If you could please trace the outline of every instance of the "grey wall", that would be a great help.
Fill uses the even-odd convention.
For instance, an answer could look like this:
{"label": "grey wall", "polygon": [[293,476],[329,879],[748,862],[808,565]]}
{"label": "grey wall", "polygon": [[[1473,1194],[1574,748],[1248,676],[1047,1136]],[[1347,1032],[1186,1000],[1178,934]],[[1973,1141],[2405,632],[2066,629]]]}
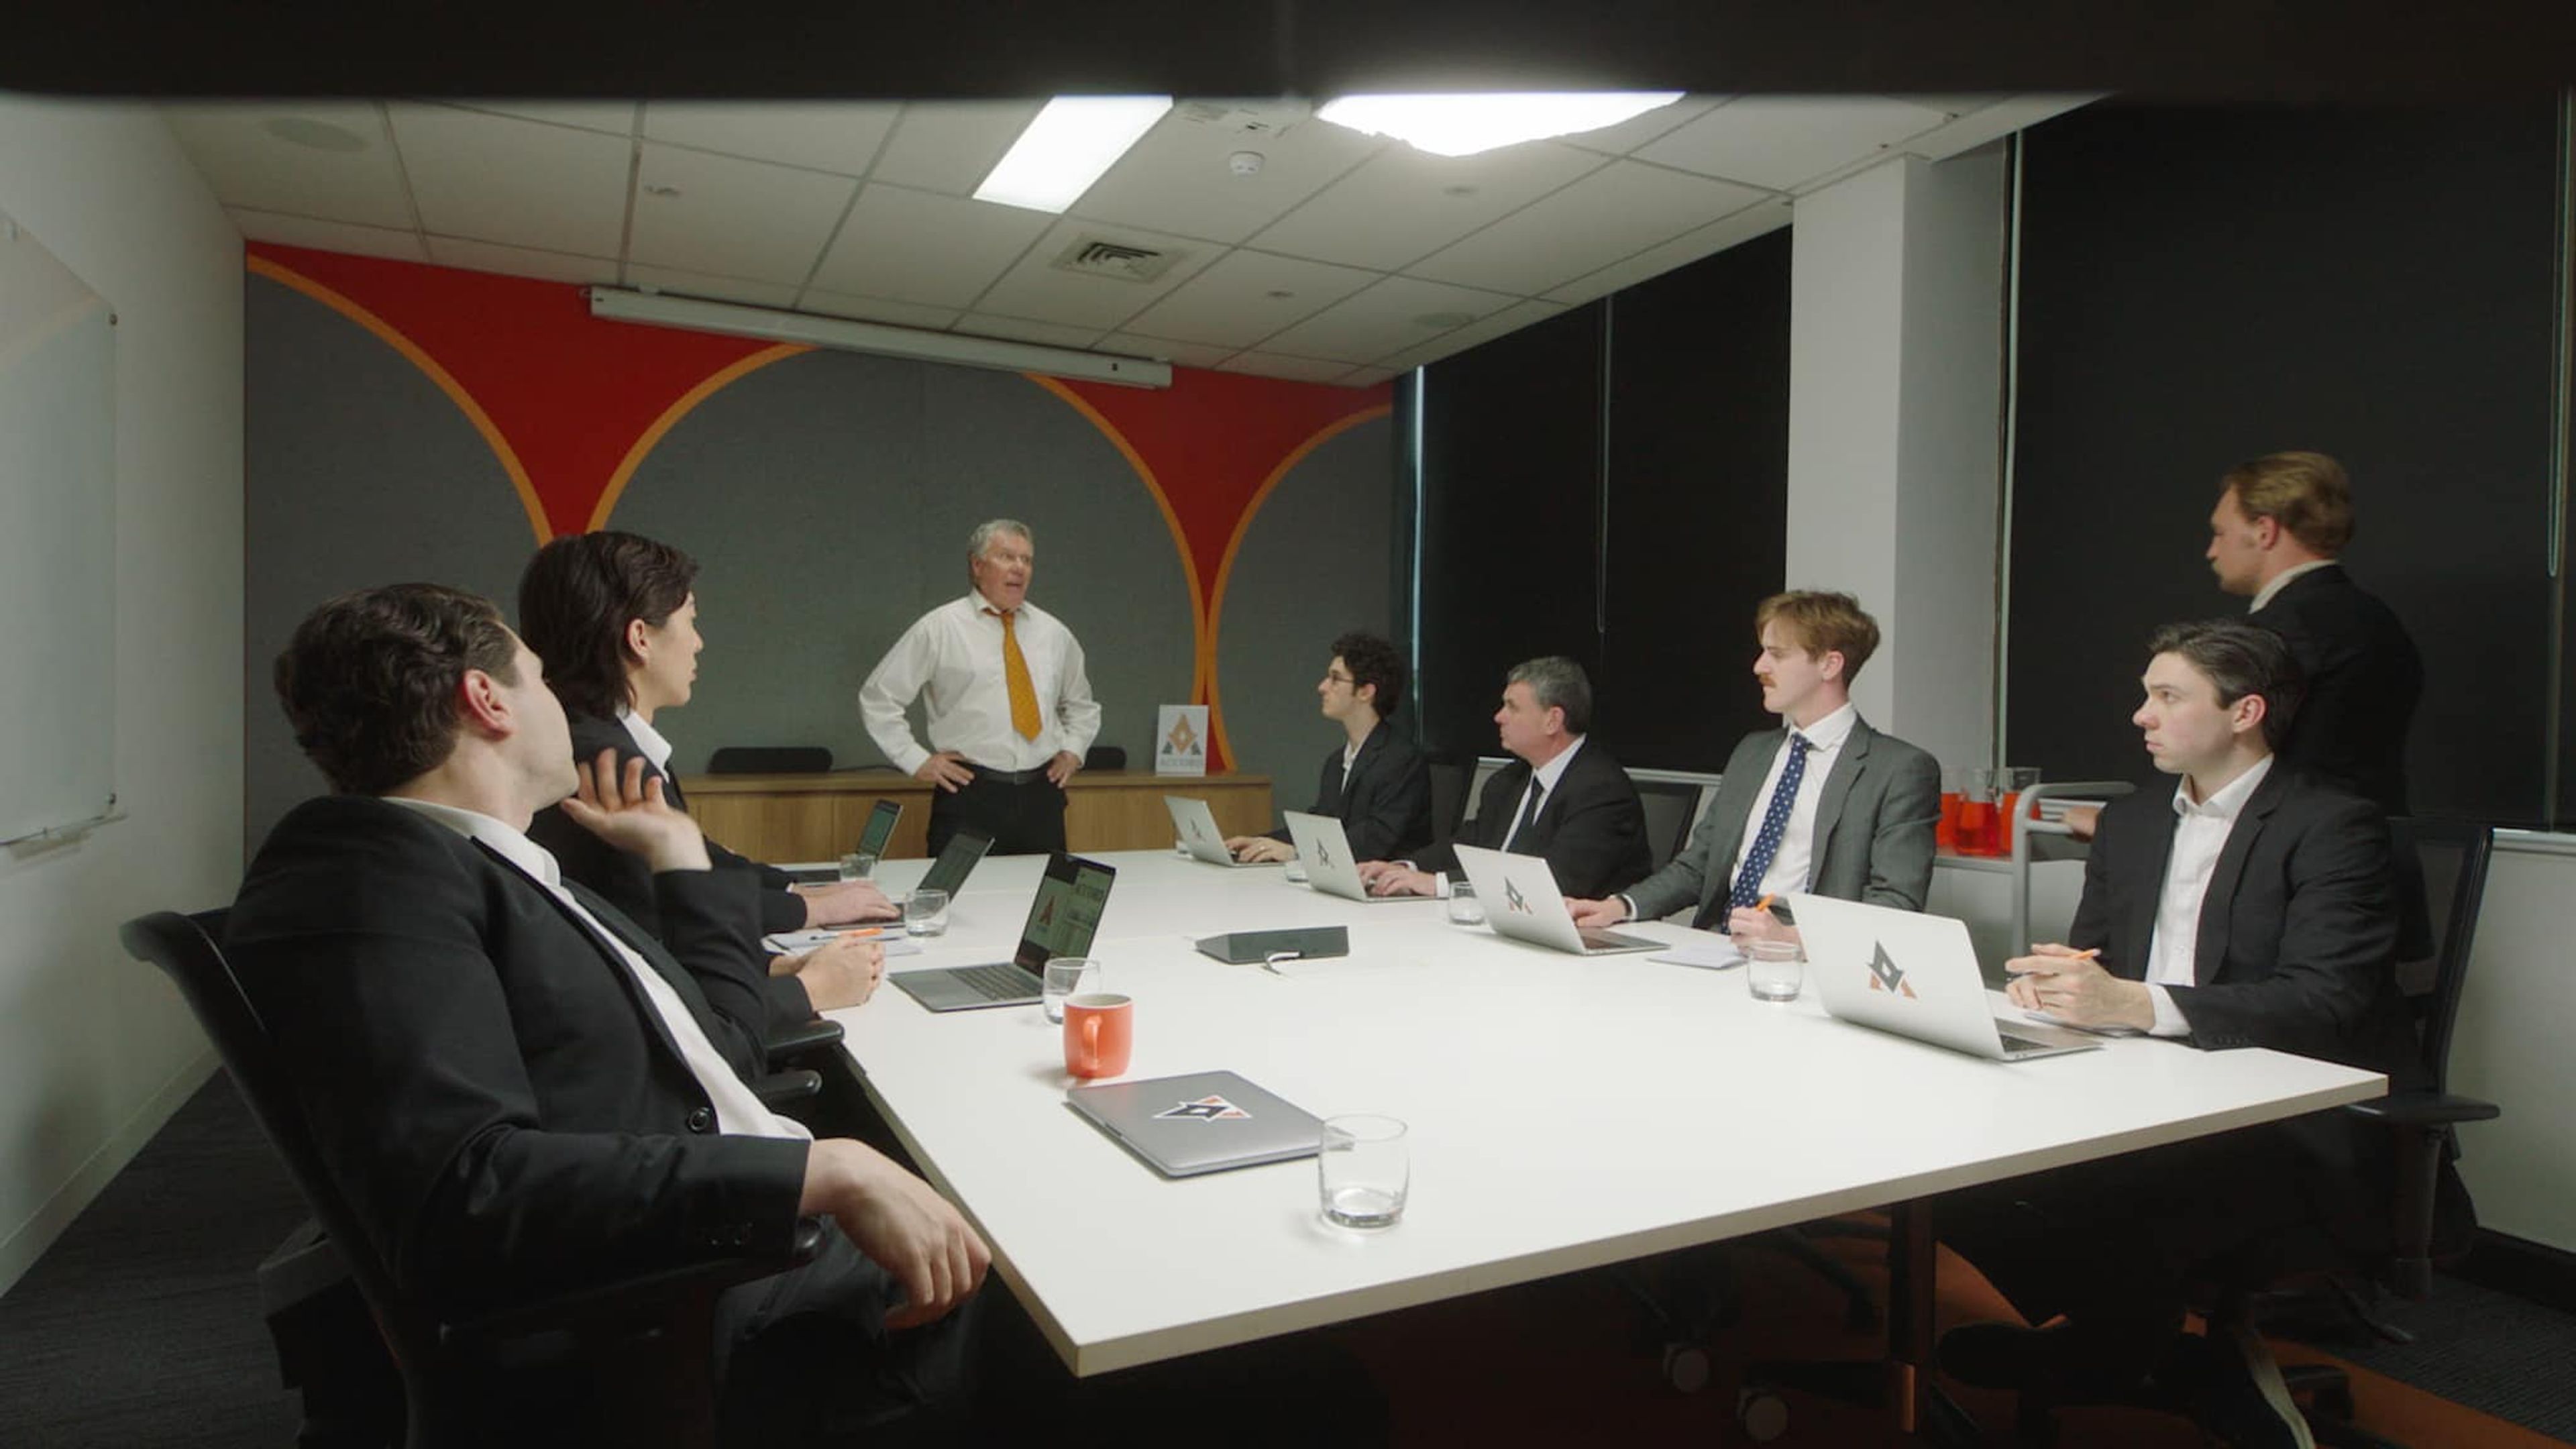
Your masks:
{"label": "grey wall", "polygon": [[1351,427],[1317,447],[1274,487],[1254,516],[1234,559],[1217,623],[1217,666],[1226,735],[1237,770],[1271,776],[1275,807],[1301,809],[1311,802],[1319,761],[1344,741],[1339,727],[1320,718],[1315,688],[1330,660],[1329,644],[1337,634],[1357,628],[1388,635],[1395,612],[1395,581],[1389,569],[1395,508],[1390,488],[1394,443],[1392,423],[1382,418]]}

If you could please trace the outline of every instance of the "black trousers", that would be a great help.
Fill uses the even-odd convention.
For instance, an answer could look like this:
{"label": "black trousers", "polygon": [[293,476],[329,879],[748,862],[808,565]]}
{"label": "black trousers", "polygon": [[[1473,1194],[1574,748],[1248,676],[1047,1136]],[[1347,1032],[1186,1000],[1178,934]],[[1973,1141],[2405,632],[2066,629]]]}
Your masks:
{"label": "black trousers", "polygon": [[956,793],[934,788],[927,838],[928,851],[935,857],[959,829],[970,829],[992,838],[991,853],[999,855],[1045,853],[1066,850],[1065,791],[1038,771],[1021,772],[1029,778],[1015,781],[1010,774],[972,766],[975,778]]}
{"label": "black trousers", "polygon": [[805,1267],[730,1291],[718,1301],[715,1330],[721,1382],[719,1434],[725,1445],[796,1446],[870,1442],[932,1442],[953,1437],[965,1421],[983,1299],[979,1294],[936,1323],[892,1333],[884,1327],[884,1315],[902,1301],[901,1287],[836,1229],[827,1232],[816,1260]]}

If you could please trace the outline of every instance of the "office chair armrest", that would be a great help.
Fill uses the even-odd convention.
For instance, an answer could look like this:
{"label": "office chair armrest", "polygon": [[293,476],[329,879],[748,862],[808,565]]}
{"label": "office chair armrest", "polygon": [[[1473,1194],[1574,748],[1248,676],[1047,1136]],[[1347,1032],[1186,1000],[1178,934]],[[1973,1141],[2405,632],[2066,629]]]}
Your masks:
{"label": "office chair armrest", "polygon": [[2377,1100],[2349,1104],[2346,1110],[2397,1128],[2428,1128],[2495,1119],[2501,1115],[2497,1104],[2446,1093],[2421,1091],[2396,1093]]}
{"label": "office chair armrest", "polygon": [[661,1317],[682,1306],[710,1302],[720,1292],[738,1284],[792,1270],[811,1262],[820,1250],[826,1229],[818,1218],[802,1218],[785,1251],[735,1254],[696,1260],[576,1288],[442,1325],[441,1335],[447,1342],[495,1340],[605,1320],[629,1326]]}
{"label": "office chair armrest", "polygon": [[844,1039],[845,1031],[839,1022],[817,1017],[795,1027],[769,1032],[764,1045],[768,1064],[777,1066],[800,1054],[817,1048],[837,1045]]}
{"label": "office chair armrest", "polygon": [[788,1103],[820,1095],[823,1084],[819,1072],[808,1069],[773,1073],[754,1080],[750,1085],[764,1105],[774,1110]]}

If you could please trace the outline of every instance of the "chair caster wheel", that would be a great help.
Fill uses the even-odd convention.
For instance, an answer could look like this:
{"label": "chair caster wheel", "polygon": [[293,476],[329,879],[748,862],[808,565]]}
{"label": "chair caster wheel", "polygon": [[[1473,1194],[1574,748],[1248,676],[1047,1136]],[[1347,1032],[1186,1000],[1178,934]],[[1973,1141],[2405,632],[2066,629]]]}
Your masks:
{"label": "chair caster wheel", "polygon": [[1788,1428],[1789,1410],[1786,1401],[1768,1390],[1748,1387],[1740,1391],[1736,1413],[1739,1425],[1749,1441],[1766,1444],[1781,1437]]}
{"label": "chair caster wheel", "polygon": [[1684,1394],[1697,1394],[1706,1388],[1712,1378],[1712,1364],[1707,1350],[1699,1345],[1685,1342],[1674,1342],[1665,1344],[1663,1351],[1663,1372],[1667,1382],[1678,1392]]}

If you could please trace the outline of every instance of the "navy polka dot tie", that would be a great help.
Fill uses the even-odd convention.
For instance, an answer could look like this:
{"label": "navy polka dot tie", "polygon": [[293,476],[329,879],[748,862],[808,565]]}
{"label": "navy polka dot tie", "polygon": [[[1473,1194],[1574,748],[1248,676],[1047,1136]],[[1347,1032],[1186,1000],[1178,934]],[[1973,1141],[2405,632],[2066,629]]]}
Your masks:
{"label": "navy polka dot tie", "polygon": [[1761,883],[1770,868],[1794,806],[1803,777],[1811,742],[1794,730],[1788,735],[1788,757],[1750,850],[1745,856],[1728,899],[1730,910],[1752,906],[1761,896]]}

